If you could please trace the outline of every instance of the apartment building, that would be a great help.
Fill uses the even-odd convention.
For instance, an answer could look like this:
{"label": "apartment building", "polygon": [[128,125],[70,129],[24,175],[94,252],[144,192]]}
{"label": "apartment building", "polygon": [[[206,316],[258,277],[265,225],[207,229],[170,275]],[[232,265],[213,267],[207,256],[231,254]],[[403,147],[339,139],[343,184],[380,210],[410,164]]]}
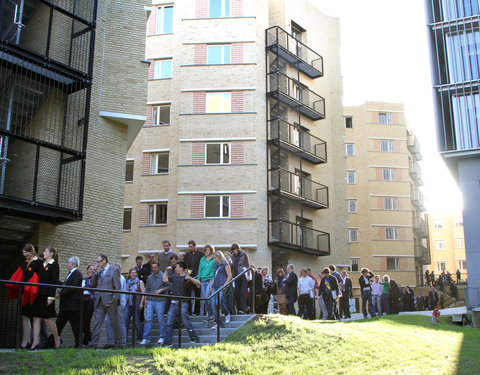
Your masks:
{"label": "apartment building", "polygon": [[466,281],[468,276],[467,269],[465,247],[465,243],[463,227],[463,219],[461,213],[453,214],[429,213],[428,217],[429,235],[431,255],[431,263],[428,267],[429,271],[434,271],[437,278],[442,271],[448,271],[452,274],[452,278],[456,281],[456,273],[459,269],[461,273],[461,280]]}
{"label": "apartment building", "polygon": [[[429,32],[433,92],[437,134],[437,142],[440,153],[458,184],[462,194],[464,206],[463,213],[466,254],[466,259],[469,267],[474,270],[480,268],[480,253],[479,249],[480,237],[478,226],[480,207],[480,193],[478,187],[480,176],[480,117],[478,113],[480,109],[480,68],[480,50],[477,42],[480,37],[480,9],[478,1],[462,0],[425,0],[426,14]],[[466,293],[467,307],[471,308],[480,305],[480,295],[477,290],[480,286],[480,273],[470,272],[469,283]]]}
{"label": "apartment building", "polygon": [[344,122],[346,130],[344,145],[344,153],[347,164],[346,176],[347,184],[347,193],[346,197],[349,220],[348,228],[351,260],[350,276],[356,281],[360,275],[360,270],[365,267],[382,276],[387,274],[399,284],[413,286],[421,284],[423,269],[430,261],[427,246],[428,231],[424,217],[423,196],[419,186],[423,185],[421,170],[418,163],[421,159],[420,148],[416,136],[407,128],[403,104],[374,102],[366,102],[361,106],[344,107]]}
{"label": "apartment building", "polygon": [[133,266],[135,255],[159,252],[163,240],[168,239],[176,251],[185,251],[191,238],[200,246],[210,244],[225,252],[233,242],[238,242],[256,266],[283,267],[290,261],[298,267],[309,266],[318,271],[327,264],[347,265],[348,257],[343,147],[342,104],[342,85],[339,67],[339,20],[322,14],[311,1],[269,0],[188,0],[180,2],[153,0],[147,27],[145,59],[150,62],[148,88],[147,121],[127,154],[126,167],[123,248],[124,266]]}

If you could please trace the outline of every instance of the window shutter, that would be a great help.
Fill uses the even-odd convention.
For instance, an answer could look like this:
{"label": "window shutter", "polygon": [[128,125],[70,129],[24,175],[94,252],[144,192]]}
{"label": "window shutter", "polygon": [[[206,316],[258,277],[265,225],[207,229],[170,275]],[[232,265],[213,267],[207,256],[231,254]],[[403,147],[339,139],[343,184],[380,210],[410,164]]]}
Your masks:
{"label": "window shutter", "polygon": [[194,60],[194,64],[197,65],[206,64],[207,62],[207,45],[203,44],[197,44],[196,46],[195,44]]}
{"label": "window shutter", "polygon": [[143,153],[142,170],[142,174],[150,174],[150,166],[151,154],[149,153]]}
{"label": "window shutter", "polygon": [[152,106],[148,106],[147,104],[146,111],[147,109],[146,116],[146,120],[144,124],[144,126],[151,126],[152,124]]}
{"label": "window shutter", "polygon": [[232,142],[231,145],[231,164],[243,164],[244,162],[244,147],[243,143],[237,142]]}
{"label": "window shutter", "polygon": [[195,17],[198,18],[207,18],[208,16],[208,0],[196,0],[196,6]]}
{"label": "window shutter", "polygon": [[143,204],[143,202],[140,206],[140,225],[148,225],[149,208],[148,204]]}
{"label": "window shutter", "polygon": [[230,198],[231,205],[230,210],[230,216],[233,218],[239,218],[244,216],[244,212],[243,214],[244,208],[243,195],[241,194],[232,194]]}
{"label": "window shutter", "polygon": [[231,13],[232,17],[239,17],[243,16],[243,4],[244,0],[232,0],[232,8]]}
{"label": "window shutter", "polygon": [[148,77],[146,77],[150,80],[153,80],[154,78],[154,61],[152,61],[149,66],[148,71]]}
{"label": "window shutter", "polygon": [[242,91],[233,91],[231,94],[231,111],[234,112],[244,112],[244,92]]}

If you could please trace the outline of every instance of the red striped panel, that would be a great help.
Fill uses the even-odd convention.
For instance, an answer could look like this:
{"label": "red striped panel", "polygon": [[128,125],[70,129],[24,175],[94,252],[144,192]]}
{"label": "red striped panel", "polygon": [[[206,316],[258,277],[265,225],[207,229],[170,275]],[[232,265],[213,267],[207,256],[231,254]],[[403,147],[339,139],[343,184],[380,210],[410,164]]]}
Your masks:
{"label": "red striped panel", "polygon": [[191,218],[203,218],[204,216],[204,196],[200,194],[196,195],[191,195],[191,199],[190,214]]}
{"label": "red striped panel", "polygon": [[196,142],[192,144],[192,164],[195,165],[204,165],[205,163],[205,143],[201,142]]}

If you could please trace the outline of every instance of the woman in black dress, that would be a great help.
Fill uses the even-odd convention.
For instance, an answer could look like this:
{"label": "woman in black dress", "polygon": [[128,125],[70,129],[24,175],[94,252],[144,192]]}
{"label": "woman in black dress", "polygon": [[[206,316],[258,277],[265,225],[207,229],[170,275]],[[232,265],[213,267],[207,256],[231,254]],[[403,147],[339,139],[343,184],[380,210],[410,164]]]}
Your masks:
{"label": "woman in black dress", "polygon": [[[53,334],[56,348],[60,348],[60,341],[56,325],[52,318],[56,317],[55,306],[55,287],[40,287],[38,296],[33,305],[33,341],[31,346],[31,350],[35,350],[39,343],[39,339],[41,319],[43,319]],[[45,249],[43,254],[44,258],[43,266],[40,275],[39,283],[57,285],[59,281],[59,271],[57,250],[52,246],[47,246]]]}
{"label": "woman in black dress", "polygon": [[[43,269],[42,261],[38,258],[35,249],[32,244],[28,243],[23,246],[22,253],[25,258],[25,262],[21,266],[23,274],[23,280],[28,283],[32,278],[35,274],[38,278],[39,277]],[[31,329],[31,319],[33,316],[33,305],[27,301],[22,307],[22,320],[23,334],[21,344],[21,348],[24,349],[27,347],[30,341]]]}

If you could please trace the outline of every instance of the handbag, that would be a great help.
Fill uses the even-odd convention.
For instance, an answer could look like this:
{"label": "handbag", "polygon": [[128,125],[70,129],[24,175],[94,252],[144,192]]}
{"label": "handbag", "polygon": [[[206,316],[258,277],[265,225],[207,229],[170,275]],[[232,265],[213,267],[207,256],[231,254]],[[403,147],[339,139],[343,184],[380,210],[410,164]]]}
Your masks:
{"label": "handbag", "polygon": [[356,312],[356,306],[355,299],[353,298],[349,298],[349,302],[350,310],[351,314],[353,312]]}

